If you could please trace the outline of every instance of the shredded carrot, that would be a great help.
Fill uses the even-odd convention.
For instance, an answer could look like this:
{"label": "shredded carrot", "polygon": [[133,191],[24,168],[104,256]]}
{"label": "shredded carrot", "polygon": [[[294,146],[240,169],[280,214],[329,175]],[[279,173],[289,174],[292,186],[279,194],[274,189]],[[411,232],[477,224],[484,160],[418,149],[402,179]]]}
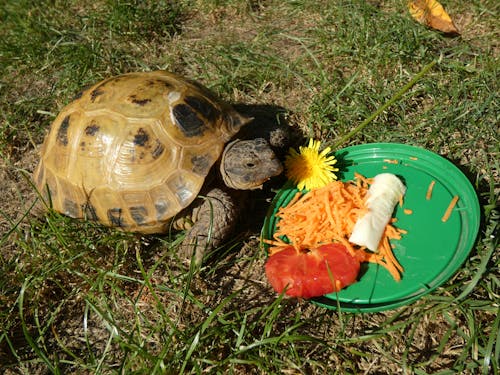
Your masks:
{"label": "shredded carrot", "polygon": [[435,182],[436,181],[432,180],[428,187],[426,195],[426,200],[430,200],[432,196],[433,189],[435,184]]}
{"label": "shredded carrot", "polygon": [[414,212],[410,209],[405,209],[403,210],[404,214],[409,215],[410,215]]}
{"label": "shredded carrot", "polygon": [[451,215],[452,211],[459,199],[460,198],[456,195],[455,195],[450,202],[441,220],[443,221],[441,222],[445,222],[448,220]]}
{"label": "shredded carrot", "polygon": [[415,161],[419,159],[416,157],[410,156],[409,158],[410,160],[414,160]]}
{"label": "shredded carrot", "polygon": [[395,159],[384,159],[383,161],[390,164],[399,164],[399,160]]}
{"label": "shredded carrot", "polygon": [[363,262],[370,262],[378,264],[386,268],[396,280],[400,280],[403,269],[393,254],[389,239],[401,239],[401,234],[406,232],[393,226],[392,221],[386,227],[383,238],[376,253],[353,244],[348,241],[356,221],[366,213],[365,199],[369,185],[374,180],[355,173],[355,180],[350,182],[333,181],[325,187],[313,190],[303,195],[298,193],[286,207],[280,207],[275,215],[278,219],[273,239],[262,240],[270,246],[268,254],[272,255],[292,245],[299,251],[315,248],[326,243],[337,242],[343,244],[351,254]]}

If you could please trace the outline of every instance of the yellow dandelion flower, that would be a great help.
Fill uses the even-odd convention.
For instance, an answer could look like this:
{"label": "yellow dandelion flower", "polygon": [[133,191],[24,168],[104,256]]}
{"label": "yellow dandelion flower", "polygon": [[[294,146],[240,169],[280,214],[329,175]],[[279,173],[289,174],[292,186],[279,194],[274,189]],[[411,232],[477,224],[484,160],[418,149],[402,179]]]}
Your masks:
{"label": "yellow dandelion flower", "polygon": [[335,173],[339,169],[334,167],[337,161],[333,155],[329,155],[331,148],[327,147],[320,152],[320,148],[321,142],[316,140],[310,139],[307,147],[303,146],[299,147],[299,152],[291,148],[285,159],[286,176],[296,184],[299,190],[305,189],[309,190],[325,186],[332,181],[338,179]]}

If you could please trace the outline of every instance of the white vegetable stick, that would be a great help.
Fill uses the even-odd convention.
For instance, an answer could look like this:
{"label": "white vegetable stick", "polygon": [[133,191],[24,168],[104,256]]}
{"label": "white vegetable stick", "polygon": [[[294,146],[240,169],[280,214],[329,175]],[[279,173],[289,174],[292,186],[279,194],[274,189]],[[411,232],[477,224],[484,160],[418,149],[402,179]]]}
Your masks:
{"label": "white vegetable stick", "polygon": [[377,251],[378,247],[386,226],[389,222],[395,207],[399,200],[406,193],[406,188],[399,178],[393,174],[389,173],[383,173],[375,176],[373,182],[368,191],[366,203],[368,211],[364,216],[358,219],[354,227],[351,235],[349,241],[360,246],[365,246],[370,250]]}

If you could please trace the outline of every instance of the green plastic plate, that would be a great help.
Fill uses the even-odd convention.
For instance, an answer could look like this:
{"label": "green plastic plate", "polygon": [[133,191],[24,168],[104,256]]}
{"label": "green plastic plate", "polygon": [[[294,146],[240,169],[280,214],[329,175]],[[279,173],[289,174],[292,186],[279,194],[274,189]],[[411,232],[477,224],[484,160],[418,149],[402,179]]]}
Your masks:
{"label": "green plastic plate", "polygon": [[[314,302],[324,307],[354,312],[370,312],[387,310],[409,304],[434,290],[445,282],[457,271],[468,256],[476,240],[480,222],[480,210],[476,192],[464,174],[452,163],[440,156],[424,149],[403,144],[383,143],[374,143],[349,147],[336,152],[341,181],[353,180],[355,171],[369,178],[381,173],[392,173],[400,177],[407,187],[403,208],[412,209],[412,214],[405,214],[402,208],[396,207],[394,215],[397,219],[396,227],[408,230],[401,240],[392,241],[395,256],[404,268],[401,282],[395,281],[384,268],[374,264],[363,264],[358,281],[340,292],[313,299]],[[275,214],[279,207],[287,205],[297,191],[293,185],[288,183],[276,194],[264,223],[262,234],[263,238],[272,238],[277,221]],[[441,220],[454,195],[458,195],[459,199],[449,218],[445,223]],[[426,200],[426,194],[431,181],[435,181],[431,200]]]}

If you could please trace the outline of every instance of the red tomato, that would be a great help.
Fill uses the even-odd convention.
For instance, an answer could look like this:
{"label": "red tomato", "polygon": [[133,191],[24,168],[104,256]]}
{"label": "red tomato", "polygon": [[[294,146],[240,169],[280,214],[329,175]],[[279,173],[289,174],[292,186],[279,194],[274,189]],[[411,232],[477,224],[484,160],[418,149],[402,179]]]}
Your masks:
{"label": "red tomato", "polygon": [[360,261],[351,255],[345,246],[336,243],[324,245],[306,252],[298,252],[291,246],[269,257],[265,266],[266,276],[275,290],[280,294],[287,286],[286,296],[309,298],[335,292],[355,282],[360,268]]}

